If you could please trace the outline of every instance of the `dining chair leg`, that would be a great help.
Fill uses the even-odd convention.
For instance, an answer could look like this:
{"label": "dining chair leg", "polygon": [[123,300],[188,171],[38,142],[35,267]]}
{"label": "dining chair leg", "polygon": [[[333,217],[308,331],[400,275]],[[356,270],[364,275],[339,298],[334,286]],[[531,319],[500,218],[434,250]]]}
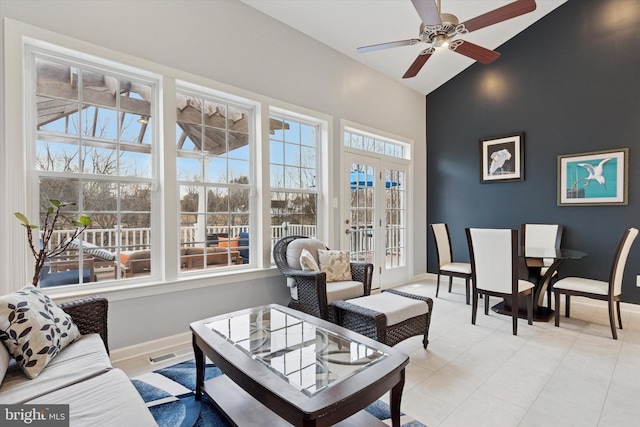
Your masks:
{"label": "dining chair leg", "polygon": [[466,294],[466,305],[469,305],[470,303],[470,279],[468,276],[465,278]]}
{"label": "dining chair leg", "polygon": [[552,308],[551,298],[552,294],[552,289],[551,282],[547,288],[547,306],[550,311]]}
{"label": "dining chair leg", "polygon": [[478,292],[474,290],[473,296],[472,299],[472,325],[476,325],[476,320],[478,301]]}
{"label": "dining chair leg", "polygon": [[518,309],[518,302],[517,298],[511,300],[511,307],[512,325],[512,329],[513,335],[517,335],[517,329]]}
{"label": "dining chair leg", "polygon": [[570,318],[570,296],[569,294],[565,294],[565,317]]}
{"label": "dining chair leg", "polygon": [[448,292],[450,293],[452,292],[452,288],[453,276],[449,276],[449,285]]}
{"label": "dining chair leg", "polygon": [[609,315],[610,325],[614,341],[615,340],[617,340],[617,335],[615,321],[614,312],[614,304],[613,302],[610,298],[608,302]]}
{"label": "dining chair leg", "polygon": [[554,290],[555,310],[555,326],[559,328],[560,318],[560,295],[559,291],[555,290]]}
{"label": "dining chair leg", "polygon": [[487,315],[488,315],[489,309],[489,298],[488,294],[486,294],[484,300],[484,314]]}
{"label": "dining chair leg", "polygon": [[437,278],[437,283],[436,294],[436,298],[438,297],[440,282],[440,277],[441,277],[440,273],[438,273]]}
{"label": "dining chair leg", "polygon": [[616,307],[618,319],[619,324],[619,328],[622,330],[623,329],[621,316],[620,307],[620,300],[616,301]]}
{"label": "dining chair leg", "polygon": [[533,320],[533,293],[532,291],[529,295],[529,300],[527,306],[527,312],[528,324],[532,326]]}

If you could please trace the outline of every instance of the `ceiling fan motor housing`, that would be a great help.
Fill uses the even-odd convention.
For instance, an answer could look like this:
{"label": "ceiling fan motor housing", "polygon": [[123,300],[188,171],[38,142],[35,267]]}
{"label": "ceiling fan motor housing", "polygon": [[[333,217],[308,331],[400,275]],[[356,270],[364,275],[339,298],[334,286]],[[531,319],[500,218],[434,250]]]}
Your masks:
{"label": "ceiling fan motor housing", "polygon": [[450,39],[458,33],[459,20],[454,14],[443,13],[440,15],[442,23],[441,25],[429,25],[421,24],[420,29],[420,39],[425,42],[430,43],[435,47],[439,47],[447,44]]}

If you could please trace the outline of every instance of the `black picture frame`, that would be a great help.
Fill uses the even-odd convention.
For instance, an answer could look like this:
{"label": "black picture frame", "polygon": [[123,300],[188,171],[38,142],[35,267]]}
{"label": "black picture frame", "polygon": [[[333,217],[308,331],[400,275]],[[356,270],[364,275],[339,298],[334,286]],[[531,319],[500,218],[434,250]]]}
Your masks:
{"label": "black picture frame", "polygon": [[480,183],[486,183],[507,182],[524,181],[524,132],[519,133],[512,134],[496,137],[486,138],[480,139]]}

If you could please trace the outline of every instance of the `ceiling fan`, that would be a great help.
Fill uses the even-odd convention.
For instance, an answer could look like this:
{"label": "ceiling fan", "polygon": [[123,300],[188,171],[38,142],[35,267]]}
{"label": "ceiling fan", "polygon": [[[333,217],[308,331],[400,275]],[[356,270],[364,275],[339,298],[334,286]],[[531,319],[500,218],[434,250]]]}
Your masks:
{"label": "ceiling fan", "polygon": [[501,54],[461,39],[454,39],[457,35],[465,34],[508,20],[535,10],[536,6],[535,0],[518,0],[496,9],[461,23],[455,15],[441,12],[441,0],[428,0],[410,0],[422,20],[418,38],[404,40],[361,47],[357,49],[357,53],[363,53],[396,47],[411,45],[424,42],[431,46],[422,51],[404,74],[403,78],[415,77],[438,47],[447,47],[451,50],[475,60],[484,64],[488,64],[496,60]]}

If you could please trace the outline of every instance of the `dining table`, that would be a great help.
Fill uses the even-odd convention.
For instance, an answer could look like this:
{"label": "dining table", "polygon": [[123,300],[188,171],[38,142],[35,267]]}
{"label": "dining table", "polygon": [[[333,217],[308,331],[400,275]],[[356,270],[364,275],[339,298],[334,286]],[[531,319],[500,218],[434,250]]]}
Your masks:
{"label": "dining table", "polygon": [[[525,247],[520,249],[519,258],[519,278],[523,280],[528,280],[535,284],[534,293],[534,307],[533,320],[547,322],[554,317],[554,310],[552,310],[550,300],[547,306],[544,306],[544,298],[545,294],[549,288],[551,281],[559,266],[564,260],[581,259],[588,255],[586,252],[564,248],[553,248]],[[492,311],[502,314],[511,315],[511,307],[508,300],[504,300],[492,307]],[[518,317],[526,319],[527,317],[526,300],[523,298],[519,298]],[[547,270],[542,275],[543,267]]]}

